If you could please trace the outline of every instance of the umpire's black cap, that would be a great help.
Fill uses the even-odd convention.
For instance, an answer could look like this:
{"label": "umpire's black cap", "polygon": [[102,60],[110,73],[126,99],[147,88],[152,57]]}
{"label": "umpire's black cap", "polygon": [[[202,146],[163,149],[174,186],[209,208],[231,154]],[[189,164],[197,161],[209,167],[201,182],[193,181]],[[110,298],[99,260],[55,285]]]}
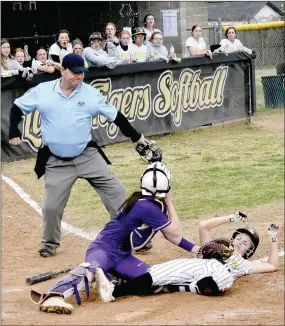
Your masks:
{"label": "umpire's black cap", "polygon": [[88,71],[85,67],[84,63],[84,59],[79,55],[73,53],[67,54],[69,55],[64,56],[62,63],[62,67],[68,69],[73,72],[81,72]]}

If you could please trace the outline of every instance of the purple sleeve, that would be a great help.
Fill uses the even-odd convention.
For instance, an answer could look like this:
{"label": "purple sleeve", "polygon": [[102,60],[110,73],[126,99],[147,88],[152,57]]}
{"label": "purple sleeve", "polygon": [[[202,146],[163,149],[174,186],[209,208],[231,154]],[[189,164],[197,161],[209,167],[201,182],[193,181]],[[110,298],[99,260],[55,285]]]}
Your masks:
{"label": "purple sleeve", "polygon": [[150,226],[154,231],[158,231],[164,228],[170,224],[171,222],[168,217],[164,212],[162,212],[159,206],[152,202],[146,201],[141,201],[140,206],[140,215],[142,222]]}

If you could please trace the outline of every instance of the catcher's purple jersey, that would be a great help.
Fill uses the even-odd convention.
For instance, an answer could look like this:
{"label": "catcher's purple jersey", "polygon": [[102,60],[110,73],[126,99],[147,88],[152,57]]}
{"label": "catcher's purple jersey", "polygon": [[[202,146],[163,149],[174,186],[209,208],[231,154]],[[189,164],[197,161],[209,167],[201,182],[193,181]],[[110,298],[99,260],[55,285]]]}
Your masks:
{"label": "catcher's purple jersey", "polygon": [[166,211],[162,212],[161,207],[153,201],[153,196],[145,196],[145,197],[137,201],[129,212],[125,214],[120,212],[109,222],[106,225],[96,238],[95,240],[91,242],[89,249],[101,247],[113,253],[124,254],[127,252],[131,252],[130,237],[131,232],[144,223],[150,226],[154,231],[154,233],[164,228],[170,224]]}

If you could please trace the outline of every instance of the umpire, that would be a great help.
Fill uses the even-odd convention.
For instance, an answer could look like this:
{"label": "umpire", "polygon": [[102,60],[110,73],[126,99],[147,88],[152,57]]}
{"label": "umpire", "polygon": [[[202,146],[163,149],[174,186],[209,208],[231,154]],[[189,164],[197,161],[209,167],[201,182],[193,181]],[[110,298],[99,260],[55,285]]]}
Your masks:
{"label": "umpire", "polygon": [[23,113],[28,114],[37,109],[41,115],[41,132],[44,145],[38,152],[35,171],[39,179],[45,173],[45,190],[43,210],[43,222],[42,247],[39,251],[40,256],[49,257],[56,254],[56,248],[60,246],[61,230],[61,222],[64,210],[70,195],[71,189],[77,178],[85,178],[99,195],[110,215],[114,215],[125,199],[125,191],[122,184],[114,175],[107,164],[111,164],[99,146],[92,140],[91,127],[91,118],[99,114],[105,116],[110,122],[114,122],[125,136],[130,137],[132,141],[145,145],[147,144],[143,135],[138,133],[131,125],[125,116],[118,111],[113,105],[109,104],[100,92],[91,86],[83,82],[85,69],[83,58],[73,53],[65,56],[62,63],[61,78],[53,81],[41,83],[19,98],[15,100],[10,113],[9,144],[18,145],[22,143],[18,125],[22,119]]}

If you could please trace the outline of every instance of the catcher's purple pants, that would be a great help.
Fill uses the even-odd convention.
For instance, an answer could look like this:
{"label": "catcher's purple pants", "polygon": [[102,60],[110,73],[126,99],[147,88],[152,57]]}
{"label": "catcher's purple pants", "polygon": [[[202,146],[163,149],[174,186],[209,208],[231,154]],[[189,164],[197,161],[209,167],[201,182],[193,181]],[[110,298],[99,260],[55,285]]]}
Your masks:
{"label": "catcher's purple pants", "polygon": [[[133,256],[131,252],[127,253],[126,252],[116,253],[99,246],[91,246],[87,251],[85,261],[91,264],[91,266],[88,270],[94,274],[96,266],[101,267],[105,274],[111,269],[114,269],[123,279],[133,279],[145,273],[149,267],[149,266]],[[58,292],[63,294],[65,298],[70,297],[72,294],[76,293],[77,302],[80,303],[80,298],[78,298],[78,292],[85,287],[88,293],[87,289],[90,283],[87,278],[87,268],[81,268],[79,274],[77,270],[76,275],[72,274],[72,271],[67,275],[60,279],[48,292]]]}

